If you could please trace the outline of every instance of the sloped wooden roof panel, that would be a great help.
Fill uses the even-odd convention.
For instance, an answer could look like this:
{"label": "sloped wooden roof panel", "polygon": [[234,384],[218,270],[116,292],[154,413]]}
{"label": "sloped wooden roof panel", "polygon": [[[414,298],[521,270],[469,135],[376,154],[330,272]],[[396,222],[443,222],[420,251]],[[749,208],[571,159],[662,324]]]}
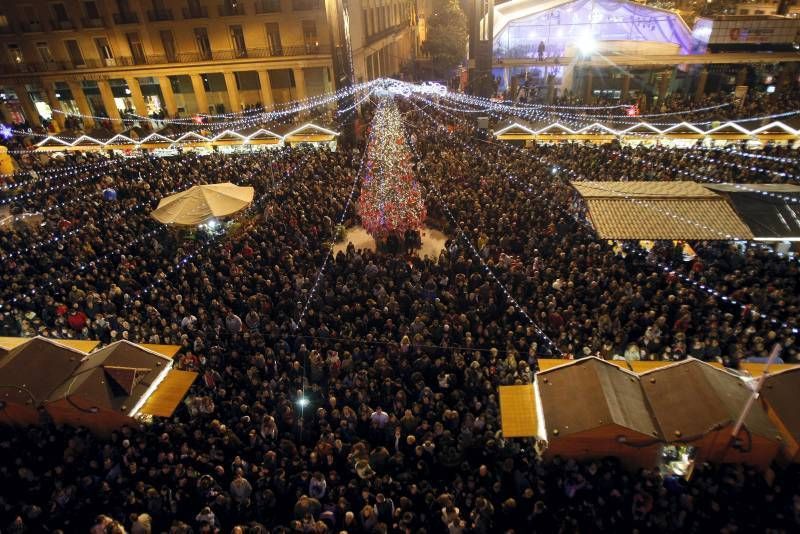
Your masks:
{"label": "sloped wooden roof panel", "polygon": [[542,409],[549,438],[571,435],[614,424],[649,437],[660,436],[655,421],[650,412],[643,392],[636,376],[608,362],[595,358],[585,358],[537,374]]}
{"label": "sloped wooden roof panel", "polygon": [[800,391],[800,366],[789,370],[769,375],[766,379],[761,392],[762,397],[772,409],[785,429],[795,440],[800,442],[800,411],[797,406],[798,391]]}
{"label": "sloped wooden roof panel", "polygon": [[585,198],[619,198],[621,194],[634,197],[677,198],[719,198],[716,193],[693,181],[574,181],[570,184]]}
{"label": "sloped wooden roof panel", "polygon": [[652,199],[637,201],[624,198],[602,198],[586,200],[590,217],[599,237],[605,239],[658,240],[685,240],[689,239],[704,240],[753,239],[753,235],[750,229],[737,215],[730,205],[724,199],[692,199],[688,200],[666,199]]}
{"label": "sloped wooden roof panel", "polygon": [[[660,368],[640,375],[640,381],[650,407],[665,440],[669,442],[691,441],[735,423],[750,394],[750,390],[742,380],[724,370],[716,368],[698,360],[688,359],[672,365]],[[745,420],[745,425],[751,433],[775,440],[778,432],[761,406],[756,403]]]}

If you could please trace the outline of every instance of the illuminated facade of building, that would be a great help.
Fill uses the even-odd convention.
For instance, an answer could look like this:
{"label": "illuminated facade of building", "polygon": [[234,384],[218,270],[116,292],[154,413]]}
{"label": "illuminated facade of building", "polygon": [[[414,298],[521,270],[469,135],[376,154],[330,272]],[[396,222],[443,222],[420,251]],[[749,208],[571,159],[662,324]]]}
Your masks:
{"label": "illuminated facade of building", "polygon": [[[414,3],[407,0],[153,0],[22,0],[0,3],[0,112],[5,123],[38,125],[45,119],[57,130],[63,128],[65,114],[83,115],[86,128],[92,125],[92,116],[116,119],[127,112],[150,116],[234,112],[259,104],[266,107],[311,97],[337,88],[333,72],[335,52],[342,49],[341,39],[348,36],[353,60],[349,80],[363,81],[396,73],[417,50]],[[344,4],[347,15],[341,25],[347,32],[332,32],[331,16],[341,13]]]}

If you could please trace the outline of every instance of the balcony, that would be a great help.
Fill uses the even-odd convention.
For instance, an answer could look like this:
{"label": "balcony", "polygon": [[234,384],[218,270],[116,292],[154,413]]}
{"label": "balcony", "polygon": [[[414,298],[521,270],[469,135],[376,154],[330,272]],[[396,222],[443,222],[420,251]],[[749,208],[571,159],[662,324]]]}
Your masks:
{"label": "balcony", "polygon": [[44,26],[41,22],[37,21],[33,21],[29,22],[21,22],[20,27],[23,33],[28,33],[41,32],[45,31]]}
{"label": "balcony", "polygon": [[102,28],[105,26],[104,22],[102,18],[82,18],[81,21],[83,28]]}
{"label": "balcony", "polygon": [[127,24],[139,24],[139,16],[135,13],[115,13],[113,16],[114,23],[118,25]]}
{"label": "balcony", "polygon": [[51,26],[54,31],[63,30],[71,30],[75,29],[75,27],[71,20],[67,19],[62,20],[51,20]]}
{"label": "balcony", "polygon": [[255,10],[256,14],[260,14],[281,13],[281,4],[280,0],[257,0],[255,3]]}
{"label": "balcony", "polygon": [[132,56],[117,56],[112,59],[103,60],[92,58],[87,58],[80,64],[74,64],[69,61],[56,61],[45,63],[12,63],[0,64],[0,74],[10,74],[40,72],[66,71],[78,69],[116,68],[149,65],[200,63],[210,61],[217,61],[234,60],[246,58],[270,58],[300,56],[318,56],[330,54],[330,48],[324,45],[305,44],[285,45],[277,49],[261,48],[249,48],[245,50],[221,50],[213,51],[209,54],[202,54],[198,52],[178,53],[171,57],[166,55]]}
{"label": "balcony", "polygon": [[195,8],[183,8],[182,12],[184,19],[189,19],[208,18],[208,10],[206,6],[200,6]]}
{"label": "balcony", "polygon": [[155,10],[148,10],[147,12],[148,18],[150,22],[166,21],[170,21],[174,20],[173,13],[171,9],[159,9]]}
{"label": "balcony", "polygon": [[245,9],[243,4],[232,5],[230,4],[223,4],[218,6],[218,10],[219,16],[242,16],[246,14]]}
{"label": "balcony", "polygon": [[292,11],[307,11],[320,9],[322,4],[320,0],[292,0]]}

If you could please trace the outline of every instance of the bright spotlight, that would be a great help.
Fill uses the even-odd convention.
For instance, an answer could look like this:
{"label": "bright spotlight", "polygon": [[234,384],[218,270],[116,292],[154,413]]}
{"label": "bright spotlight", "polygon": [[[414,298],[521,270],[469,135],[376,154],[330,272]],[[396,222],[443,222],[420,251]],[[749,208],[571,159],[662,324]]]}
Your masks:
{"label": "bright spotlight", "polygon": [[558,171],[558,167],[554,166],[553,168],[552,166],[551,173],[555,175]]}
{"label": "bright spotlight", "polygon": [[581,55],[585,57],[591,56],[592,54],[596,52],[598,47],[597,42],[594,37],[591,33],[587,32],[580,37],[580,39],[575,43]]}
{"label": "bright spotlight", "polygon": [[304,397],[300,397],[297,401],[297,404],[302,408],[306,407],[309,403],[308,399]]}
{"label": "bright spotlight", "polygon": [[217,220],[215,219],[210,219],[207,224],[210,230],[211,229],[212,230],[216,228],[218,225],[219,224]]}

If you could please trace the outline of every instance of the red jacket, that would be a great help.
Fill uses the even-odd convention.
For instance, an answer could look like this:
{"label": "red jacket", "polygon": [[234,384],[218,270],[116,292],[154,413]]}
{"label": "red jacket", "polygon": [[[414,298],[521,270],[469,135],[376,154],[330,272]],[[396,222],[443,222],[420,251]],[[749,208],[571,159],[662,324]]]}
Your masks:
{"label": "red jacket", "polygon": [[88,317],[85,313],[79,310],[79,311],[70,314],[67,320],[69,324],[74,330],[79,331],[83,329],[87,322]]}

